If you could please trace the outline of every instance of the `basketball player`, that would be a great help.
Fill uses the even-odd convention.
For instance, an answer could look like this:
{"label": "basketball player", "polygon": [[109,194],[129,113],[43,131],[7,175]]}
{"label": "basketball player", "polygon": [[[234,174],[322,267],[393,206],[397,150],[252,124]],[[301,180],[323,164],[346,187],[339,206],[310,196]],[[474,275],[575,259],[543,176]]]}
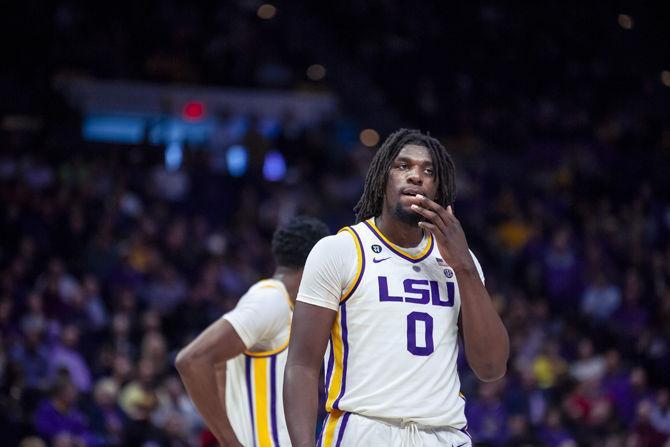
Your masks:
{"label": "basketball player", "polygon": [[273,278],[257,282],[242,297],[235,308],[210,326],[176,356],[176,366],[188,393],[214,435],[222,446],[239,446],[278,447],[290,445],[283,409],[282,397],[283,377],[292,311],[306,258],[315,243],[330,233],[325,224],[316,219],[298,216],[276,230],[272,240],[272,250],[277,266]]}
{"label": "basketball player", "polygon": [[308,257],[297,300],[284,385],[285,410],[293,447],[314,446],[317,405],[317,379],[325,350],[326,408],[328,413],[318,442],[321,447],[358,446],[471,446],[464,414],[465,399],[461,392],[456,362],[459,327],[462,333],[467,361],[480,380],[493,382],[504,375],[509,352],[508,335],[488,295],[479,263],[469,250],[464,233],[453,212],[454,188],[454,165],[444,147],[435,139],[418,131],[402,129],[389,136],[375,156],[368,171],[363,194],[355,209],[358,223],[318,242]]}

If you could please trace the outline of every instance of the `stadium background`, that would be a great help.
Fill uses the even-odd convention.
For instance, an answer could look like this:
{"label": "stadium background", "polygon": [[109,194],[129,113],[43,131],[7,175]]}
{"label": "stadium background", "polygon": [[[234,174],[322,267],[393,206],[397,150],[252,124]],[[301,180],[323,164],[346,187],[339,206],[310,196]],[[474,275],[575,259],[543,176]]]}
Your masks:
{"label": "stadium background", "polygon": [[486,273],[487,286],[509,329],[513,349],[506,378],[496,383],[479,384],[465,364],[460,365],[470,430],[479,446],[668,446],[670,427],[670,15],[666,2],[517,2],[507,7],[491,1],[414,3],[400,0],[338,2],[325,8],[313,3],[263,4],[249,0],[188,2],[175,0],[98,2],[25,0],[2,6],[3,54],[0,69],[0,439],[2,445],[53,446],[193,446],[212,444],[173,369],[175,352],[196,333],[231,307],[250,284],[273,271],[268,241],[275,224],[298,212],[323,217],[333,231],[353,220],[352,207],[361,193],[363,173],[380,140],[397,127],[421,127],[441,139],[456,159],[458,182],[456,212]]}

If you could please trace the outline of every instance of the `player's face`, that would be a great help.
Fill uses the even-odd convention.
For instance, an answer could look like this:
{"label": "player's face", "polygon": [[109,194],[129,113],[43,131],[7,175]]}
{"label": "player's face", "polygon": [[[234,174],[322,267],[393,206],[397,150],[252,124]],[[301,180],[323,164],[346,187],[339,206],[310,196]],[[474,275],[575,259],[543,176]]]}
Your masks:
{"label": "player's face", "polygon": [[403,147],[394,160],[389,171],[384,200],[384,210],[405,223],[416,224],[421,220],[421,216],[411,209],[411,205],[415,203],[414,196],[420,194],[434,200],[438,188],[432,158],[430,152],[426,147],[412,144]]}

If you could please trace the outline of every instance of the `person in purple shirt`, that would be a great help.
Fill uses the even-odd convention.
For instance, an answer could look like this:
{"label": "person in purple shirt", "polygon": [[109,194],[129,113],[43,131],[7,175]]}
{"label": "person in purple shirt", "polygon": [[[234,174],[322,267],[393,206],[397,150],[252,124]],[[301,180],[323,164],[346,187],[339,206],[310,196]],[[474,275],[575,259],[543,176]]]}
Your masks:
{"label": "person in purple shirt", "polygon": [[95,439],[89,431],[87,419],[76,405],[77,397],[77,389],[66,375],[57,378],[52,389],[51,398],[42,402],[38,407],[33,418],[33,423],[38,434],[51,441],[59,434],[68,433],[81,444],[90,447],[97,447]]}
{"label": "person in purple shirt", "polygon": [[500,398],[501,383],[480,383],[479,396],[467,403],[465,410],[468,422],[468,429],[477,440],[479,442],[485,442],[494,445],[502,445],[506,435],[507,411]]}
{"label": "person in purple shirt", "polygon": [[565,445],[571,445],[571,441],[575,442],[571,435],[562,423],[560,411],[556,408],[552,408],[547,414],[544,424],[538,429],[538,438],[548,447],[559,447]]}
{"label": "person in purple shirt", "polygon": [[578,293],[581,282],[581,261],[571,241],[570,229],[566,227],[559,229],[555,232],[544,256],[544,272],[546,289],[553,309],[563,312],[569,312],[573,309],[578,308],[579,293]]}
{"label": "person in purple shirt", "polygon": [[67,324],[62,328],[61,335],[61,342],[54,347],[50,356],[49,367],[50,377],[55,377],[61,369],[66,369],[78,391],[83,392],[88,392],[91,388],[91,375],[89,367],[86,361],[82,355],[77,349],[79,342],[79,329],[75,326],[71,324]]}
{"label": "person in purple shirt", "polygon": [[13,363],[17,365],[22,373],[25,384],[28,389],[44,391],[48,385],[48,376],[49,354],[48,349],[43,339],[44,327],[44,323],[42,319],[32,318],[24,318],[21,325],[24,338],[17,343],[9,352],[9,360]]}

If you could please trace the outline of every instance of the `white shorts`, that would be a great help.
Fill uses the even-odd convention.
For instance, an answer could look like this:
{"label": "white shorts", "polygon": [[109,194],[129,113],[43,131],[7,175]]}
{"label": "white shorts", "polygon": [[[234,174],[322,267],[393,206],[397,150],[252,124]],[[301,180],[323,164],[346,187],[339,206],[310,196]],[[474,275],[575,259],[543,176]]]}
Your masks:
{"label": "white shorts", "polygon": [[324,422],[324,428],[318,441],[318,447],[453,447],[471,447],[473,442],[465,429],[457,429],[449,427],[441,428],[424,426],[411,422],[407,423],[366,417],[353,413],[344,413],[337,422],[337,426],[327,434],[325,428],[328,422],[328,417]]}

